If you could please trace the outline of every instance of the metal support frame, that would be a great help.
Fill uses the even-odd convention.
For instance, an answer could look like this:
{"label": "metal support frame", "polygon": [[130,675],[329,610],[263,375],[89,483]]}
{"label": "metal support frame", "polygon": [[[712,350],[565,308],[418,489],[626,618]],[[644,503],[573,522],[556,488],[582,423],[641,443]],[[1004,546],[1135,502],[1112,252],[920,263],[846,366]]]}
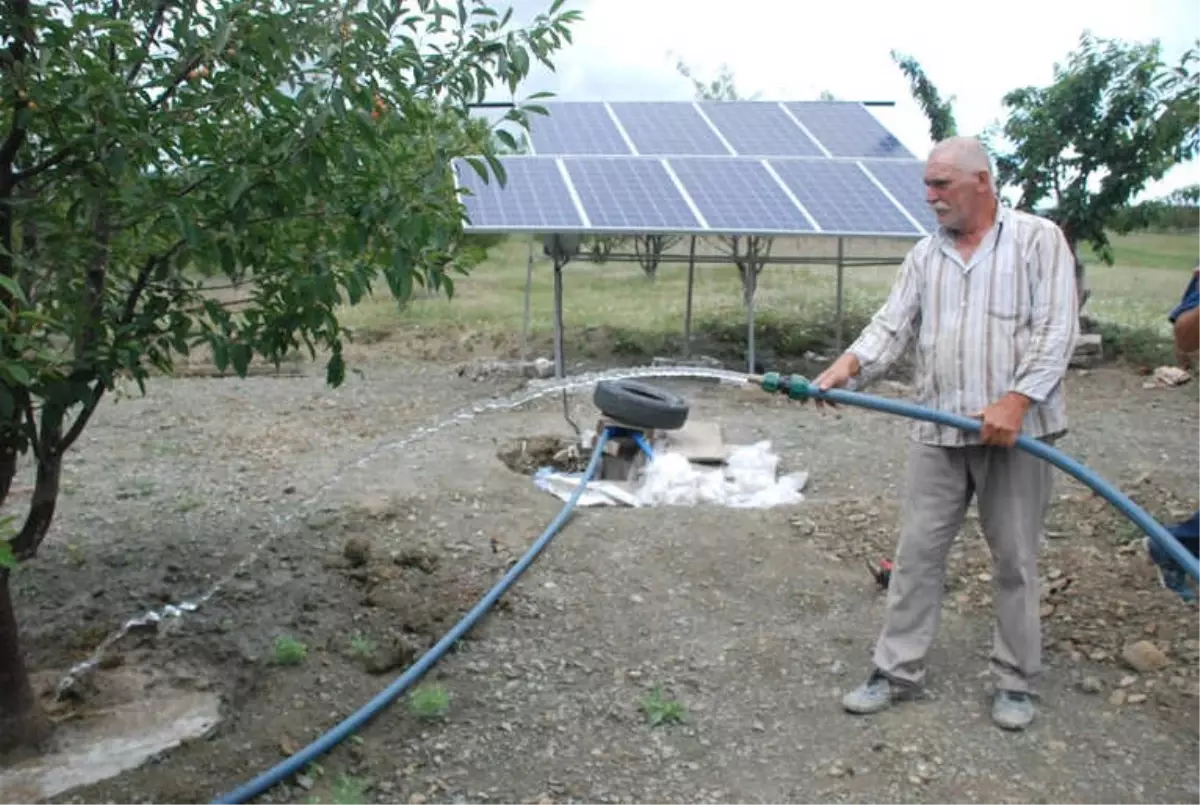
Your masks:
{"label": "metal support frame", "polygon": [[755,301],[759,268],[751,263],[749,281],[752,285],[747,299],[746,292],[743,288],[743,295],[745,300],[746,312],[747,340],[747,373],[752,375],[756,373],[755,306]]}
{"label": "metal support frame", "polygon": [[[662,255],[658,264],[733,265],[734,261],[731,257],[720,255]],[[774,257],[768,256],[757,261],[765,265],[820,265],[837,266],[837,257],[798,257],[784,256]],[[639,263],[643,258],[633,253],[613,253],[600,257],[582,252],[572,256],[572,260],[587,262],[621,263],[626,262]],[[847,267],[898,266],[904,261],[902,257],[889,258],[885,257],[861,257],[843,256],[843,265]]]}
{"label": "metal support frame", "polygon": [[563,312],[563,288],[562,271],[564,263],[561,257],[555,256],[553,269],[554,273],[553,294],[554,316],[554,355],[555,375],[556,379],[565,379],[565,358]]}
{"label": "metal support frame", "polygon": [[841,236],[837,240],[836,285],[835,338],[835,343],[838,353],[842,351],[844,343],[844,240]]}
{"label": "metal support frame", "polygon": [[524,362],[530,360],[529,352],[531,328],[531,304],[534,260],[534,241],[530,238],[524,296],[523,321],[521,339],[521,357]]}
{"label": "metal support frame", "polygon": [[[850,257],[845,254],[844,238],[838,236],[836,257],[767,257],[761,260],[762,265],[830,265],[836,268],[835,344],[840,352],[844,347],[844,274],[847,267],[895,266],[902,263],[904,258]],[[563,317],[563,268],[569,260],[592,262],[640,262],[639,255],[627,253],[611,253],[602,257],[581,251],[572,255],[558,254],[552,256],[554,275],[553,295],[554,351],[555,378],[565,378],[565,331]],[[684,320],[684,358],[691,358],[695,266],[708,264],[732,265],[733,259],[720,255],[696,255],[696,236],[691,236],[688,255],[664,255],[659,263],[686,263],[688,267],[687,292]],[[535,241],[531,240],[527,266],[522,337],[522,356],[527,360],[531,329],[531,303]],[[756,369],[755,318],[754,298],[747,303],[747,371],[753,375]]]}
{"label": "metal support frame", "polygon": [[685,358],[691,358],[691,344],[694,282],[696,261],[696,236],[692,236],[690,240],[688,266],[686,302],[684,328],[684,339],[683,352]]}

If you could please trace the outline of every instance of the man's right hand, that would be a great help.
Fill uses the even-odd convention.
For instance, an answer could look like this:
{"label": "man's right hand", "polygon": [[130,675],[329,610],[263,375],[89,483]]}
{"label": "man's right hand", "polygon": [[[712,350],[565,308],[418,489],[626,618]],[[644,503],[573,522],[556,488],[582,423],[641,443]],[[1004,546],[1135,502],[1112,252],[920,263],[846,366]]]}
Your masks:
{"label": "man's right hand", "polygon": [[[846,386],[850,380],[858,374],[861,368],[858,359],[854,354],[847,352],[842,355],[813,381],[813,385],[822,392],[834,388],[840,388]],[[827,403],[817,398],[816,405],[820,408]],[[832,403],[828,403],[832,407],[837,407]]]}

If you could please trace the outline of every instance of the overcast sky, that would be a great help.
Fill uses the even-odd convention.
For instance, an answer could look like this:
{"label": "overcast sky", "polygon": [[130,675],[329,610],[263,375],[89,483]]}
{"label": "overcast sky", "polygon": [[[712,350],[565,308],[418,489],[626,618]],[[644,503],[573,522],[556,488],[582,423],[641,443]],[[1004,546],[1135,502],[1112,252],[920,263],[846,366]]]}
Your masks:
{"label": "overcast sky", "polygon": [[[713,77],[722,63],[729,64],[740,91],[770,100],[810,100],[826,89],[843,100],[894,100],[896,108],[873,110],[884,125],[921,158],[930,146],[926,120],[909,95],[906,80],[888,57],[893,48],[915,56],[944,95],[953,95],[960,133],[977,133],[1003,116],[1002,97],[1011,88],[1049,83],[1055,62],[1065,60],[1085,28],[1099,36],[1141,41],[1159,38],[1169,59],[1176,60],[1200,33],[1200,4],[1192,0],[1024,0],[974,6],[924,0],[737,0],[567,0],[567,7],[581,9],[585,19],[574,27],[575,44],[558,54],[558,73],[539,72],[524,89],[553,91],[562,100],[683,100],[693,96],[689,83],[675,72],[675,59],[682,59],[702,77]],[[1193,163],[1180,167],[1147,192],[1153,196],[1200,180],[1200,169]],[[518,21],[546,9],[550,0],[512,0]]]}

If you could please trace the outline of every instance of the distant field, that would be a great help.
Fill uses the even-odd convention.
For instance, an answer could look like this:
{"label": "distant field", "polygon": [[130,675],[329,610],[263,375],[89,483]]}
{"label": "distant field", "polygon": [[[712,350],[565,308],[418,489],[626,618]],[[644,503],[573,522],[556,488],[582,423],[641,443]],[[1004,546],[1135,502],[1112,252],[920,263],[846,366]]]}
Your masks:
{"label": "distant field", "polygon": [[[1195,268],[1200,258],[1197,233],[1168,234],[1152,233],[1137,233],[1112,238],[1115,265],[1142,268],[1158,268],[1183,270]],[[1091,262],[1099,262],[1099,257],[1091,253]]]}
{"label": "distant field", "polygon": [[[686,265],[663,264],[654,283],[647,281],[637,263],[571,263],[564,271],[564,316],[570,348],[590,355],[606,351],[638,355],[679,348],[683,328],[686,288]],[[344,322],[373,342],[414,329],[427,339],[454,332],[460,340],[475,335],[497,351],[515,352],[521,328],[528,240],[512,238],[492,250],[489,260],[459,282],[454,300],[415,298],[403,312],[386,296],[345,311]],[[1184,235],[1141,234],[1113,238],[1116,266],[1090,261],[1088,282],[1093,294],[1087,313],[1111,327],[1135,333],[1136,347],[1153,351],[1145,360],[1157,360],[1169,331],[1165,313],[1178,301],[1187,279],[1184,271],[1197,263],[1196,238]],[[832,347],[836,272],[830,265],[770,265],[760,274],[756,303],[759,346],[782,355]],[[745,338],[740,283],[733,265],[702,265],[695,270],[694,323],[700,349],[718,346],[739,350]],[[846,268],[845,277],[846,338],[851,338],[887,294],[896,266]],[[552,328],[552,269],[536,246],[532,303],[532,330],[542,353]],[[908,246],[901,241],[848,241],[847,255],[901,257]],[[832,256],[835,246],[830,241],[776,241],[774,254]],[[697,253],[713,253],[713,247],[701,244]]]}

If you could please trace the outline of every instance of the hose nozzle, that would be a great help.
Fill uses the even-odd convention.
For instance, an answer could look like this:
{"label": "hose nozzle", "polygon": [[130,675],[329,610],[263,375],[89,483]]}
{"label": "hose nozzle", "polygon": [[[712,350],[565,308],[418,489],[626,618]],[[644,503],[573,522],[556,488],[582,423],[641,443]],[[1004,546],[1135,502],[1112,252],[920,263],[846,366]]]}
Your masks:
{"label": "hose nozzle", "polygon": [[769,393],[776,393],[781,392],[785,393],[792,399],[805,401],[813,396],[810,381],[801,375],[792,375],[784,376],[776,372],[770,372],[763,375],[759,381],[760,388]]}

